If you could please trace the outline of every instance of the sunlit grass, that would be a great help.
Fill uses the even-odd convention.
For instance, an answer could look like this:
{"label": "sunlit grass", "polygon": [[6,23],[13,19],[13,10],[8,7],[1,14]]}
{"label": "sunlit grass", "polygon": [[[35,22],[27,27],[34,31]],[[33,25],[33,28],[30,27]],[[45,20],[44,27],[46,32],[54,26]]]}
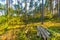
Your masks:
{"label": "sunlit grass", "polygon": [[[60,32],[59,31],[60,29],[56,29],[60,27],[60,23],[59,22],[51,21],[47,21],[43,23],[45,24],[41,24],[41,22],[35,22],[29,23],[26,25],[25,22],[21,21],[20,17],[10,17],[10,18],[7,22],[7,18],[5,16],[1,16],[0,19],[1,19],[0,22],[1,23],[0,26],[0,30],[3,30],[1,31],[0,31],[0,35],[5,33],[11,29],[19,29],[20,28],[21,29],[25,32],[25,30],[29,28],[30,27],[31,34],[30,32],[29,36],[32,36],[31,39],[36,40],[34,38],[38,39],[39,40],[40,40],[40,38],[36,38],[36,37],[36,36],[33,35],[37,35],[32,32],[37,32],[36,29],[33,28],[37,26],[37,25],[42,26],[46,28],[53,31],[50,32],[54,32],[51,34],[53,34],[51,38],[49,39],[54,40],[56,40],[57,37],[60,37],[60,33],[59,35]],[[22,29],[22,28],[25,28],[26,27],[26,29]],[[24,36],[22,35],[21,35],[22,37]],[[5,20],[5,21],[4,22],[4,20]],[[49,29],[49,28],[50,28],[51,29]],[[22,34],[22,33],[21,32],[21,34]],[[26,37],[26,36],[25,35],[25,37]]]}

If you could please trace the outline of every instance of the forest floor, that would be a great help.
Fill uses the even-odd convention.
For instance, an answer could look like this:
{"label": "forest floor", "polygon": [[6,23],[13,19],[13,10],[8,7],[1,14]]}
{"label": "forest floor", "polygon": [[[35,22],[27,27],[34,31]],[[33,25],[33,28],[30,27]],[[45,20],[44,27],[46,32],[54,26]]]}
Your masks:
{"label": "forest floor", "polygon": [[[35,28],[36,26],[43,26],[44,28],[47,28],[53,31],[56,31],[56,33],[53,33],[55,36],[57,35],[57,32],[60,33],[59,31],[60,30],[59,28],[60,28],[60,22],[55,22],[55,21],[47,21],[47,22],[45,22],[42,25],[41,22],[29,23],[28,24],[25,24],[24,22],[21,22],[19,21],[19,18],[14,18],[8,21],[7,23],[5,18],[1,19],[0,22],[2,22],[2,24],[0,24],[0,34],[1,36],[0,37],[1,40],[18,40],[19,38],[15,39],[16,37],[19,37],[19,36],[17,36],[18,32],[20,32],[21,30],[23,30],[23,32],[21,32],[21,34],[25,34],[25,35],[21,35],[21,36],[25,36],[24,38],[25,38],[25,39],[23,39],[23,37],[22,38],[21,40],[28,40],[26,39],[26,34],[24,33],[23,32],[26,32],[26,29],[28,29],[30,27],[30,31],[31,31],[28,35],[31,35],[32,37],[30,40],[33,40],[33,39],[35,40],[38,40],[38,38],[34,39],[34,37],[36,37],[36,36],[34,36],[34,35],[36,35],[36,29]],[[58,40],[59,39],[60,40],[59,38],[60,38],[60,34],[58,34],[59,37],[58,39],[56,39],[57,37],[52,37],[53,40],[55,39]],[[1,20],[5,20],[5,22]],[[13,33],[13,32],[15,32]],[[32,32],[32,33],[31,33]],[[33,35],[33,36],[32,36]],[[34,37],[33,36],[34,36]],[[39,40],[40,40],[40,39]]]}

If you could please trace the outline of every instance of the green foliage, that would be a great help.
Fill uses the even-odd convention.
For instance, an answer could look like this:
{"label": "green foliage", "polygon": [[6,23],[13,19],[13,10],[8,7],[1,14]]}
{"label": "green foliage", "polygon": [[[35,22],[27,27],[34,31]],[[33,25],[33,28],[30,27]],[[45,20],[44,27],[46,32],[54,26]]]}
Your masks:
{"label": "green foliage", "polygon": [[17,34],[16,40],[27,40],[27,38],[24,32],[25,31],[19,31]]}
{"label": "green foliage", "polygon": [[[3,30],[1,31],[0,31],[0,35],[4,34],[8,31],[10,30],[8,29],[12,29],[15,28],[13,29],[18,28],[18,26],[18,24],[20,29],[21,24],[25,24],[26,22],[25,21],[26,19],[24,14],[21,15],[23,16],[18,17],[20,16],[10,16],[8,19],[7,16],[0,16],[0,30]],[[16,33],[16,40],[42,40],[42,38],[38,37],[40,38],[37,38],[36,33],[37,32],[35,28],[33,26],[32,28],[32,24],[31,26],[27,27],[27,25],[25,28],[21,28],[19,31],[19,32]],[[39,22],[41,21],[41,14],[40,16],[37,12],[34,16],[30,15],[28,15],[27,20],[28,18],[28,23],[36,22],[34,23]],[[52,17],[50,12],[48,10],[48,13],[45,13],[44,18],[44,22],[45,20],[48,21],[46,20],[51,21],[49,20],[53,18],[54,21],[54,17]],[[59,38],[57,35],[57,37],[53,35],[50,36],[52,37],[47,39],[50,40],[50,39],[53,40],[58,40],[56,38],[60,39]],[[53,28],[55,29],[52,28],[48,30],[52,30],[58,32],[59,32],[60,29]],[[26,33],[24,32],[28,29],[29,29],[29,31]],[[56,34],[54,33],[50,32],[53,34]],[[16,24],[17,26],[15,26]],[[8,22],[8,23],[7,24],[7,22]],[[11,25],[10,26],[10,24],[11,24]],[[48,24],[48,26],[49,26],[49,25]],[[30,29],[29,28],[30,27]]]}
{"label": "green foliage", "polygon": [[[50,39],[53,40],[60,40],[60,36],[57,36],[60,34],[60,30],[59,32],[60,28],[60,27],[58,27],[54,26],[56,27],[51,27],[47,28],[51,31],[51,35],[52,34]],[[59,34],[57,34],[58,32]]]}
{"label": "green foliage", "polygon": [[58,33],[60,33],[59,29],[60,31],[60,27],[54,26],[55,27],[51,27],[47,28]]}
{"label": "green foliage", "polygon": [[52,13],[49,11],[45,11],[45,17],[51,19],[52,17]]}
{"label": "green foliage", "polygon": [[[39,37],[38,39],[36,35],[36,31],[33,31],[33,30],[36,30],[35,28],[32,27],[32,28],[30,28],[27,33],[25,33],[25,28],[24,29],[20,29],[20,31],[17,32],[16,40],[43,40]],[[27,28],[27,29],[29,29]],[[32,29],[32,28],[34,28]]]}

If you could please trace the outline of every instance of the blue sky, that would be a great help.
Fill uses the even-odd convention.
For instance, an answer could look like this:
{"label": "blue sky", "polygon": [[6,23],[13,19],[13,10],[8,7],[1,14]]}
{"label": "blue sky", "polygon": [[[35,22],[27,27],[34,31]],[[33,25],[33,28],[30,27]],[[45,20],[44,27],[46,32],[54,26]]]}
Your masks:
{"label": "blue sky", "polygon": [[[30,0],[27,0],[28,2],[27,2],[27,9],[28,11],[32,11],[33,10],[36,8],[34,6],[32,8],[29,8],[29,6],[30,4],[29,4]],[[24,8],[25,6],[24,0],[20,0],[21,3],[22,3],[22,8]],[[6,0],[0,0],[0,3],[3,4],[3,5],[6,4]],[[14,8],[13,6],[14,4],[17,4],[17,0],[13,0],[13,3],[10,4],[13,4],[13,5],[11,5]],[[34,0],[34,4],[35,2],[38,2],[38,4],[42,3],[42,0],[40,0],[40,2],[38,0]],[[53,2],[54,5],[53,6],[55,7],[55,4],[56,4],[55,1]],[[44,0],[44,3],[45,3],[45,0]],[[22,3],[23,2],[23,3]],[[1,11],[0,12],[1,12]]]}
{"label": "blue sky", "polygon": [[[0,0],[0,3],[5,4],[6,4],[6,0]],[[13,0],[13,4],[15,4],[17,1],[18,0]],[[20,0],[20,2],[24,1],[25,0]],[[36,2],[38,0],[33,0]],[[27,1],[29,2],[30,0]],[[42,1],[43,0],[41,0],[41,1]],[[45,3],[45,0],[44,1]]]}
{"label": "blue sky", "polygon": [[[22,4],[23,9],[25,6],[24,0],[19,0]],[[0,3],[4,5],[5,3],[6,5],[6,0],[0,0]],[[29,4],[30,0],[26,0],[28,1],[27,4],[27,10],[29,10],[29,8],[30,2]],[[11,3],[13,5],[10,6],[13,6],[15,4],[17,4],[17,0],[13,0],[13,3]],[[34,4],[36,2],[38,2],[38,4],[42,3],[42,0],[40,0],[40,3],[38,0],[34,0]],[[53,6],[55,7],[55,2],[53,2],[54,5]],[[32,8],[33,11],[34,7],[34,5]],[[44,4],[45,2],[45,0],[44,0]],[[8,1],[10,2],[10,0]]]}
{"label": "blue sky", "polygon": [[[0,3],[3,4],[3,5],[6,4],[6,0],[0,0]],[[22,7],[24,8],[25,6],[24,0],[19,0],[22,3]],[[30,0],[27,0],[28,2],[27,2],[27,10],[30,8],[28,7],[30,5],[29,2],[30,2]],[[12,3],[13,5],[10,5],[13,6],[14,4],[17,4],[17,0],[13,0],[13,3]],[[42,0],[40,0],[40,2],[38,2],[38,0],[34,0],[34,4],[35,2],[38,2],[38,4],[42,3]],[[44,3],[45,3],[45,0],[44,0]],[[32,9],[34,9],[34,7]],[[22,2],[23,2],[23,3]]]}
{"label": "blue sky", "polygon": [[[35,9],[34,5],[32,8],[29,8],[30,4],[30,0],[27,0],[27,11],[31,11]],[[25,6],[24,0],[19,0],[20,2],[21,4],[22,2],[22,10]],[[17,0],[13,0],[13,3],[10,4],[13,4],[9,6],[12,6],[14,9],[13,5],[16,4],[17,4]],[[4,5],[5,3],[6,5],[6,0],[0,0],[0,3]],[[40,0],[40,2],[37,0],[32,0],[34,1],[33,4],[36,2],[38,2],[38,4],[42,3],[42,0]],[[44,0],[44,4],[45,2],[45,0]],[[10,2],[11,0],[8,1]]]}
{"label": "blue sky", "polygon": [[0,3],[4,5],[5,3],[6,5],[6,1],[4,0],[0,0]]}

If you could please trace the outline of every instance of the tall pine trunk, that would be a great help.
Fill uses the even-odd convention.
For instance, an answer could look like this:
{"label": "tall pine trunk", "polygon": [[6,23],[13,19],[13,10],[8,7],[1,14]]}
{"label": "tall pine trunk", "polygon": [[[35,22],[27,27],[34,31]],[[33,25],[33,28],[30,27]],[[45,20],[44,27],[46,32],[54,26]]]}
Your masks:
{"label": "tall pine trunk", "polygon": [[50,2],[50,12],[52,15],[53,17],[53,8],[52,1],[54,0],[49,0]]}
{"label": "tall pine trunk", "polygon": [[8,15],[8,0],[6,0],[6,8],[7,14],[5,15]]}
{"label": "tall pine trunk", "polygon": [[25,19],[26,25],[28,23],[28,19],[26,18],[28,18],[27,13],[27,0],[25,0]]}
{"label": "tall pine trunk", "polygon": [[19,0],[17,0],[18,4],[17,12],[17,16],[20,16],[20,11]]}
{"label": "tall pine trunk", "polygon": [[41,21],[43,25],[44,17],[44,0],[42,0],[42,11],[41,18],[42,16]]}

